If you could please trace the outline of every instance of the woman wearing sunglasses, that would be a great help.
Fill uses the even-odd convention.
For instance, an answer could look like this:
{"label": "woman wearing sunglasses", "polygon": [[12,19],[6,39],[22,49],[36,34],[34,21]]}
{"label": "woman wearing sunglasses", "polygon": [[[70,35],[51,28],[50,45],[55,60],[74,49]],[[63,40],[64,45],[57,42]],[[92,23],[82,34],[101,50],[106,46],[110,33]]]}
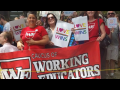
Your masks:
{"label": "woman wearing sunglasses", "polygon": [[60,48],[57,46],[55,46],[53,42],[51,42],[56,25],[57,21],[57,20],[56,16],[52,13],[48,13],[47,15],[45,28],[46,28],[47,33],[48,31],[49,40],[50,40],[48,44],[47,43],[46,48]]}

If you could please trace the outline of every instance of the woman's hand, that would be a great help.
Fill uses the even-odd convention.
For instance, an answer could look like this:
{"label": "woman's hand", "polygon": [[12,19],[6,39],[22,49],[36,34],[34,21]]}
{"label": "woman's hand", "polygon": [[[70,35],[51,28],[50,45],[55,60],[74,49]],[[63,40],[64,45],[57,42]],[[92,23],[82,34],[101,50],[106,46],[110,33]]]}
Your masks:
{"label": "woman's hand", "polygon": [[71,30],[74,34],[75,33],[75,29],[73,28],[71,28]]}
{"label": "woman's hand", "polygon": [[52,46],[54,46],[54,43],[50,41],[49,40],[49,45]]}
{"label": "woman's hand", "polygon": [[24,45],[19,41],[18,43],[17,41],[17,47],[19,50],[23,50]]}
{"label": "woman's hand", "polygon": [[99,42],[103,40],[100,36],[99,38],[98,36],[97,41],[99,41]]}
{"label": "woman's hand", "polygon": [[30,45],[34,45],[35,43],[36,42],[32,39],[29,40],[25,42],[30,46]]}

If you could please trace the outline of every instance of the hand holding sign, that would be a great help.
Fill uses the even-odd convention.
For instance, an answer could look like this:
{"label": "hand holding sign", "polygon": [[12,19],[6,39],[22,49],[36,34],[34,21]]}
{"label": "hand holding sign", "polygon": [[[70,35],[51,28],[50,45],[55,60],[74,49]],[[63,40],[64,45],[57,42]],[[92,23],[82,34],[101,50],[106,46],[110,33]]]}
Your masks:
{"label": "hand holding sign", "polygon": [[[84,41],[84,40],[89,40],[89,36],[88,35],[89,35],[89,32],[88,32],[88,22],[87,22],[87,16],[81,17],[81,16],[80,17],[74,18],[72,20],[73,23],[74,23],[74,29],[71,30],[73,31],[75,38],[75,41]],[[74,30],[74,29],[76,29]]]}

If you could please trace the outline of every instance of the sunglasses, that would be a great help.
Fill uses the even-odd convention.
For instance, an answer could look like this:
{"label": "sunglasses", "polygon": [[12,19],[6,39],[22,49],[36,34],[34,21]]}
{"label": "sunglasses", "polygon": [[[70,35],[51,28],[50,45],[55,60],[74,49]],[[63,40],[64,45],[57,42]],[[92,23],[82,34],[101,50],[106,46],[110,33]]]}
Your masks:
{"label": "sunglasses", "polygon": [[108,15],[112,14],[110,15],[115,15],[115,13],[108,13]]}
{"label": "sunglasses", "polygon": [[50,17],[46,19],[49,19],[47,20],[54,19],[54,17]]}

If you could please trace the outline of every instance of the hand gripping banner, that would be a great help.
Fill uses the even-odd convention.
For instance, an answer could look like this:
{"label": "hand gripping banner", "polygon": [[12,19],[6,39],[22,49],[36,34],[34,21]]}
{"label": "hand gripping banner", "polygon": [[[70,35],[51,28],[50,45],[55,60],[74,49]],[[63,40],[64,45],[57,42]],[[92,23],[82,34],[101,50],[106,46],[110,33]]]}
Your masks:
{"label": "hand gripping banner", "polygon": [[100,68],[101,70],[100,57],[100,53],[99,42],[95,41],[94,41],[81,45],[74,46],[66,48],[47,49],[33,50],[29,51],[29,50],[14,52],[2,54],[0,54],[0,60],[2,71],[1,70],[3,79],[100,79],[101,77]]}

